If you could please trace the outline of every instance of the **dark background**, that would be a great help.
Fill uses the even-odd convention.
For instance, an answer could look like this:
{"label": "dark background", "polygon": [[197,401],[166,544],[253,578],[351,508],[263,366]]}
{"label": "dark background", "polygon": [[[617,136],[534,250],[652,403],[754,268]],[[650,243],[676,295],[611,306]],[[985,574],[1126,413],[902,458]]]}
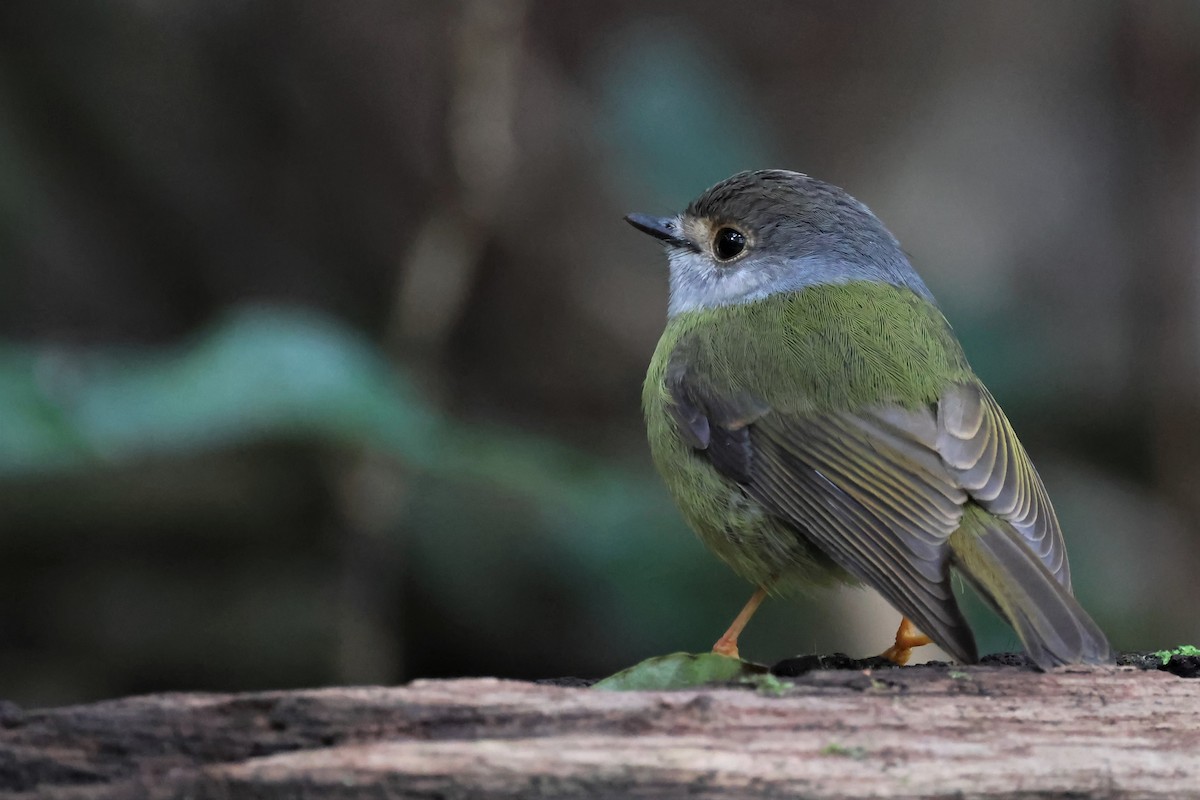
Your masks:
{"label": "dark background", "polygon": [[[627,211],[668,212],[737,169],[793,167],[843,186],[871,206],[901,239],[1042,471],[1066,529],[1079,595],[1120,649],[1155,649],[1200,639],[1194,600],[1200,509],[1200,5],[1190,2],[674,2],[174,0],[170,2],[6,0],[0,25],[0,695],[27,704],[60,703],[161,689],[247,689],[464,675],[599,676],[655,653],[708,648],[750,592],[684,530],[649,465],[639,413],[640,381],[665,315],[665,259],[620,219]],[[743,639],[743,654],[764,661],[803,651],[878,652],[898,618],[864,590],[769,603]],[[1013,634],[983,619],[983,649],[1014,649]]]}

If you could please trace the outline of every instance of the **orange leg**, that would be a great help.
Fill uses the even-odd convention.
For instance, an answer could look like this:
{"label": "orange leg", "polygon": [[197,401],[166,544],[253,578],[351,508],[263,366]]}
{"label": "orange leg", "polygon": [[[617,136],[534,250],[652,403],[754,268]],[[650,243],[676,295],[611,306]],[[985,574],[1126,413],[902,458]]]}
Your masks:
{"label": "orange leg", "polygon": [[901,622],[896,634],[895,644],[883,653],[880,656],[902,666],[906,664],[911,656],[911,649],[932,643],[931,639],[920,632],[905,616]]}
{"label": "orange leg", "polygon": [[766,596],[766,588],[759,587],[755,592],[731,624],[727,630],[712,648],[712,652],[717,654],[735,658],[739,657],[737,642],[739,636]]}

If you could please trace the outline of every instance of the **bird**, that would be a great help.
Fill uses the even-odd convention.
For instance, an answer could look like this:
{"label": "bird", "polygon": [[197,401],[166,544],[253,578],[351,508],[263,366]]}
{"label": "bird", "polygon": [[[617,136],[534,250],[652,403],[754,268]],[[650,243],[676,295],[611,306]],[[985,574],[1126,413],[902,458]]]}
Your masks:
{"label": "bird", "polygon": [[1044,670],[1067,664],[1102,664],[1114,659],[1108,639],[1073,595],[1065,542],[1045,486],[999,404],[973,371],[953,330],[897,240],[868,207],[838,187],[794,171],[771,169],[741,172],[711,187],[675,216],[627,215],[626,222],[663,243],[669,267],[667,322],[648,367],[641,398],[652,459],[683,517],[711,552],[757,588],[712,651],[738,658],[738,637],[766,595],[788,595],[842,582],[873,587],[902,615],[895,642],[881,655],[901,665],[915,648],[933,641],[963,665],[978,662],[977,642],[951,587],[956,572],[1014,629],[1031,661]]}

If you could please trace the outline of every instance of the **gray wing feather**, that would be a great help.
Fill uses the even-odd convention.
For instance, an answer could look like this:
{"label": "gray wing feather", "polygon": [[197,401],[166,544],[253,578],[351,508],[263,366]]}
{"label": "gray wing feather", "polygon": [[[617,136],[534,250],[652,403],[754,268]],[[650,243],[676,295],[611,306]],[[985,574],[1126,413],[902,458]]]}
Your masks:
{"label": "gray wing feather", "polygon": [[974,639],[954,599],[948,575],[952,556],[948,541],[962,520],[964,506],[970,499],[1010,524],[1030,549],[1069,591],[1069,577],[1061,535],[1042,483],[995,401],[979,384],[957,384],[948,388],[936,405],[913,409],[889,405],[848,413],[801,415],[782,412],[748,393],[719,394],[691,377],[684,357],[670,362],[665,380],[673,402],[672,414],[682,437],[748,494],[811,540],[841,566],[869,584],[959,660],[974,661],[976,654]]}

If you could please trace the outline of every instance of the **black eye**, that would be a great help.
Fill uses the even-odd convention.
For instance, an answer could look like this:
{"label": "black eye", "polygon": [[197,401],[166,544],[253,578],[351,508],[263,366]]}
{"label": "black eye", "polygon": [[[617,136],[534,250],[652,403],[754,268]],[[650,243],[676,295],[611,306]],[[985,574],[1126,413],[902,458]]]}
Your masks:
{"label": "black eye", "polygon": [[729,261],[742,253],[746,246],[745,236],[741,232],[729,227],[719,229],[715,237],[713,246],[716,257],[722,261]]}

